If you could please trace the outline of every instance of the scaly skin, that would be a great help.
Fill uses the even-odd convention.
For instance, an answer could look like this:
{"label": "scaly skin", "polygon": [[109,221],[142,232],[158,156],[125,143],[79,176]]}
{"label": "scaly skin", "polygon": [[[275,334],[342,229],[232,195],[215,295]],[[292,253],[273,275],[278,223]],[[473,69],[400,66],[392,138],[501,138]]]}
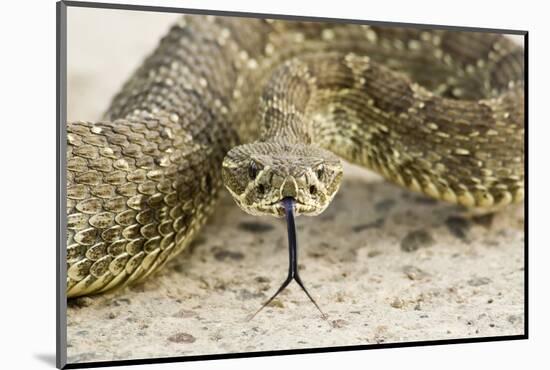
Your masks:
{"label": "scaly skin", "polygon": [[390,180],[437,198],[475,208],[494,209],[523,199],[524,148],[523,49],[497,34],[417,30],[322,23],[275,21],[226,17],[186,16],[175,26],[118,93],[102,122],[68,122],[67,170],[68,262],[67,295],[71,297],[96,293],[139,281],[160,268],[189,244],[214,208],[222,183],[222,161],[224,183],[243,210],[255,214],[283,215],[280,206],[266,206],[290,194],[298,200],[297,213],[316,215],[327,207],[338,188],[342,174],[339,156],[377,171]]}

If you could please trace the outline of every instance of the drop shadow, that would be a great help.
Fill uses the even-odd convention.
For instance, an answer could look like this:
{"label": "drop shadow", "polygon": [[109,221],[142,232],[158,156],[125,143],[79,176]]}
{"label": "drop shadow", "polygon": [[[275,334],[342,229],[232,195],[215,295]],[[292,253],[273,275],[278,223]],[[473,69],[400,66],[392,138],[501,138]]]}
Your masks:
{"label": "drop shadow", "polygon": [[51,353],[41,353],[37,354],[34,354],[34,358],[38,359],[38,360],[47,365],[54,367],[56,366],[56,355]]}

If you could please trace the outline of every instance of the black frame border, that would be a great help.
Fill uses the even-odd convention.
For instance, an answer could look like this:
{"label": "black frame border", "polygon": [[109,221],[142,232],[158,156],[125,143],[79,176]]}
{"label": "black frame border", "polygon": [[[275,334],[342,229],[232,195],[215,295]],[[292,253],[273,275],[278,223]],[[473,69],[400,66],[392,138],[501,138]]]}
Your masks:
{"label": "black frame border", "polygon": [[[60,369],[70,369],[182,362],[304,354],[410,347],[523,340],[529,338],[529,300],[528,217],[528,187],[529,183],[528,168],[529,147],[528,142],[529,81],[528,76],[528,49],[529,31],[521,30],[469,27],[350,19],[227,11],[138,5],[73,1],[62,0],[56,3],[56,130],[57,137],[56,146],[56,230],[56,345],[56,367]],[[151,358],[75,363],[67,363],[67,355],[66,346],[67,342],[66,319],[67,301],[65,289],[66,263],[66,170],[66,149],[67,63],[67,7],[123,10],[225,16],[325,22],[336,22],[352,24],[363,24],[399,27],[441,29],[458,31],[489,32],[524,36],[525,88],[524,100],[525,104],[525,124],[524,139],[525,151],[524,240],[524,334],[518,335],[448,339],[344,346],[251,352]]]}

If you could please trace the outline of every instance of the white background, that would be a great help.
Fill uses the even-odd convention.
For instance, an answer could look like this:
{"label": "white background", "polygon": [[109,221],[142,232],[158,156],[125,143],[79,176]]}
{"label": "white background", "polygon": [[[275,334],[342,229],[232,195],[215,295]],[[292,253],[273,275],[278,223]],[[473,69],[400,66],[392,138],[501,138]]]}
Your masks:
{"label": "white background", "polygon": [[[0,243],[0,308],[1,368],[28,369],[53,368],[55,349],[55,103],[55,2],[51,0],[8,2],[3,3],[1,27],[0,90],[2,94],[0,109],[0,200],[1,232]],[[541,368],[547,364],[550,333],[549,276],[550,252],[546,216],[550,210],[550,187],[547,156],[550,137],[549,108],[550,33],[544,1],[472,1],[466,0],[444,1],[361,1],[347,0],[306,2],[276,0],[259,2],[241,0],[161,1],[133,1],[137,4],[361,19],[529,30],[529,84],[529,160],[529,208],[530,340],[522,341],[454,345],[303,355],[140,366],[131,369],[279,369],[287,367],[313,368],[424,369],[454,369],[483,368],[502,369]]]}

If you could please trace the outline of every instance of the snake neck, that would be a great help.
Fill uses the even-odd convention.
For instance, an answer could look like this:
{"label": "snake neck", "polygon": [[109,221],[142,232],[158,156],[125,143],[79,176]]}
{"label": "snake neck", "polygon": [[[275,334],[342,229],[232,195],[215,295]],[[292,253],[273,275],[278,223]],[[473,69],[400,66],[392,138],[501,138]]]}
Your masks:
{"label": "snake neck", "polygon": [[292,145],[301,144],[307,145],[313,143],[315,138],[314,128],[308,116],[308,110],[315,91],[315,78],[309,73],[309,69],[296,60],[292,60],[285,63],[275,71],[263,91],[260,99],[259,110],[259,118],[261,130],[258,141],[265,142],[283,143]]}

